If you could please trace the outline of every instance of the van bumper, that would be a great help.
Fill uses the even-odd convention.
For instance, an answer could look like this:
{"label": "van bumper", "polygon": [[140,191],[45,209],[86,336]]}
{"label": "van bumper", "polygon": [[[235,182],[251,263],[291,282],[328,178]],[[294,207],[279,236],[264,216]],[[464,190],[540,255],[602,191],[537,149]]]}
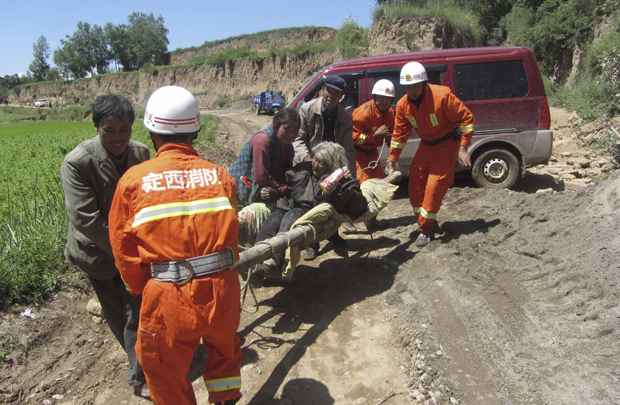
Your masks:
{"label": "van bumper", "polygon": [[549,130],[537,130],[535,133],[534,142],[528,154],[524,154],[524,167],[530,167],[536,165],[548,163],[552,155],[553,139],[553,131]]}

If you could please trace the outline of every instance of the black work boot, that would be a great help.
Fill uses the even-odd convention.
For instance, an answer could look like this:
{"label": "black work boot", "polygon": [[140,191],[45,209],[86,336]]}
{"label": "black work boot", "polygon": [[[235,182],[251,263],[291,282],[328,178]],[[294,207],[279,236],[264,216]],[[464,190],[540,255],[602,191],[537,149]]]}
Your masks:
{"label": "black work boot", "polygon": [[334,252],[341,257],[346,258],[348,258],[348,245],[346,240],[341,237],[337,232],[336,234],[329,238],[329,240],[332,244]]}
{"label": "black work boot", "polygon": [[134,391],[134,395],[140,397],[144,399],[151,400],[150,395],[150,391],[148,385],[146,383],[142,384],[133,386]]}

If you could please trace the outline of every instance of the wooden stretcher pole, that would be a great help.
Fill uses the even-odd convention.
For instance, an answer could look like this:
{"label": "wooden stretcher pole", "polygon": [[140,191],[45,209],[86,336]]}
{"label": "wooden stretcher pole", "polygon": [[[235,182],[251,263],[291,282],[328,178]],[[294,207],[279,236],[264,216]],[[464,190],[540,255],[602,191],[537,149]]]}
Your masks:
{"label": "wooden stretcher pole", "polygon": [[268,259],[273,257],[277,254],[283,253],[287,247],[291,246],[308,245],[308,246],[314,242],[314,232],[311,226],[307,225],[303,225],[284,233],[280,234],[256,244],[252,247],[240,253],[240,259],[236,266],[237,269],[242,271],[253,265],[261,263]]}

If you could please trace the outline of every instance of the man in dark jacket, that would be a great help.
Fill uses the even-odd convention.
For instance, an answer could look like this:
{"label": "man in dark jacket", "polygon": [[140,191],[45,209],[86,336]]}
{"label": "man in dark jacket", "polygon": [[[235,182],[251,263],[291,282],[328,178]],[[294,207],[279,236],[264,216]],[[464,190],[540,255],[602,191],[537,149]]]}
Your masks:
{"label": "man in dark jacket", "polygon": [[130,365],[129,382],[137,396],[148,396],[143,373],[136,359],[134,348],[137,337],[139,298],[134,298],[127,292],[114,263],[108,233],[108,214],[118,180],[128,168],[150,158],[148,148],[143,144],[130,140],[132,126],[135,116],[133,108],[126,98],[114,95],[98,96],[91,108],[93,122],[97,133],[95,137],[84,141],[74,148],[64,159],[60,172],[69,222],[65,254],[67,261],[86,273],[101,304],[103,315],[112,332],[127,354]]}

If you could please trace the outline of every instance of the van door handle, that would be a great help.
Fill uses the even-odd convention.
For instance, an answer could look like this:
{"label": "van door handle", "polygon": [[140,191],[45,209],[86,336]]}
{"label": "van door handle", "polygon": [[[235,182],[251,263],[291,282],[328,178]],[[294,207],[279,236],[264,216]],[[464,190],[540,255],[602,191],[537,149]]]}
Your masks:
{"label": "van door handle", "polygon": [[505,133],[516,133],[521,132],[519,129],[515,128],[503,128],[499,129],[479,130],[474,131],[475,135],[487,135]]}

